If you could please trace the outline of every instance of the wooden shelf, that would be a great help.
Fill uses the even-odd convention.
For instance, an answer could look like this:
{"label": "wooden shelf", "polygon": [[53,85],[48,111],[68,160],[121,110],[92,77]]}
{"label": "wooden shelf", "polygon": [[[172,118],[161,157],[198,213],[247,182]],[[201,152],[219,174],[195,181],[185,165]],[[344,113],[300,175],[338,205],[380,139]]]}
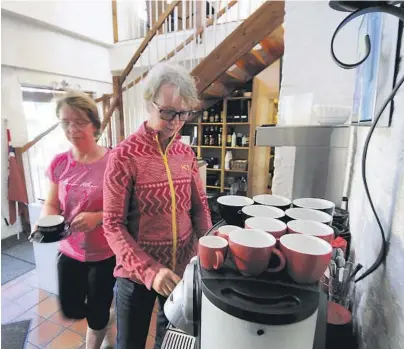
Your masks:
{"label": "wooden shelf", "polygon": [[222,188],[219,186],[213,186],[207,185],[206,188],[209,189],[216,189],[220,190]]}
{"label": "wooden shelf", "polygon": [[191,145],[191,148],[197,148],[199,147],[195,145]]}
{"label": "wooden shelf", "polygon": [[197,123],[189,123],[187,122],[183,125],[187,126],[186,125],[192,126],[190,125],[196,126],[199,124]]}
{"label": "wooden shelf", "polygon": [[249,150],[249,147],[226,147],[226,149],[239,150]]}
{"label": "wooden shelf", "polygon": [[240,97],[229,97],[226,99],[230,101],[235,100],[247,100],[252,99],[252,96],[244,96]]}
{"label": "wooden shelf", "polygon": [[202,126],[220,126],[224,124],[222,123],[213,123],[207,122],[209,123],[201,123]]}
{"label": "wooden shelf", "polygon": [[239,125],[250,125],[250,122],[230,122],[226,123],[226,125],[230,125],[234,126]]}
{"label": "wooden shelf", "polygon": [[242,170],[225,170],[225,172],[232,173],[248,173],[248,171]]}
{"label": "wooden shelf", "polygon": [[201,148],[206,149],[222,149],[222,147],[220,146],[201,146]]}
{"label": "wooden shelf", "polygon": [[207,171],[217,172],[221,172],[221,169],[207,168]]}

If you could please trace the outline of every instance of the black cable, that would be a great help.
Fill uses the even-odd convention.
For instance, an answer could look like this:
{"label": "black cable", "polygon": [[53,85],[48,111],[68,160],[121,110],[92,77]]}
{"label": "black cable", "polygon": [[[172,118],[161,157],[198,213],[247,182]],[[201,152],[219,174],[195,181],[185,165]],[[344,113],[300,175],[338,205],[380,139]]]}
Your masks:
{"label": "black cable", "polygon": [[[376,260],[362,275],[355,280],[355,283],[363,279],[375,271],[385,260],[388,250],[387,242],[385,233],[379,217],[373,203],[368,186],[366,175],[366,163],[369,144],[374,131],[382,115],[386,108],[393,100],[398,90],[404,82],[404,75],[394,88],[383,104],[374,121],[370,129],[365,142],[362,158],[362,179],[364,186],[366,195],[369,201],[371,208],[381,232],[382,240],[382,247]],[[334,43],[336,36],[340,30],[352,20],[360,16],[371,13],[385,13],[396,17],[400,20],[399,27],[399,38],[401,38],[404,19],[403,2],[399,1],[400,6],[396,7],[393,3],[389,4],[376,4],[378,6],[360,7],[345,18],[338,26],[333,34],[331,41],[331,55],[336,64],[345,69],[352,69],[357,67],[365,61],[369,57],[371,49],[371,44],[369,35],[365,35],[366,54],[359,62],[348,64],[341,61],[337,58],[334,52]],[[400,42],[397,47],[396,66],[394,77],[394,82],[396,82],[398,70],[400,51]],[[340,11],[339,2],[335,1],[337,8],[332,0],[329,6]]]}
{"label": "black cable", "polygon": [[376,117],[374,122],[370,129],[366,139],[363,151],[362,160],[362,178],[367,198],[368,198],[372,211],[375,217],[381,233],[382,239],[382,247],[378,256],[375,262],[360,276],[355,280],[355,283],[363,279],[375,271],[384,261],[388,251],[386,237],[384,230],[379,217],[373,203],[368,186],[366,175],[366,163],[368,150],[370,141],[377,124],[386,108],[395,96],[398,90],[404,82],[404,75],[398,82],[391,93],[390,93]]}

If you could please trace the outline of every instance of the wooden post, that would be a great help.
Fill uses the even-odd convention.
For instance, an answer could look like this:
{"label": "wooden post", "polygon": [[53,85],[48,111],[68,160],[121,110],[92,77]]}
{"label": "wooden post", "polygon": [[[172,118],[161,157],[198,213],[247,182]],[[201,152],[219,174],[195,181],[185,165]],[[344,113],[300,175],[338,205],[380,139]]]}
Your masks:
{"label": "wooden post", "polygon": [[[29,234],[31,231],[30,220],[29,215],[28,206],[24,204],[21,213],[21,223],[23,230],[24,233]],[[23,163],[22,158],[22,148],[16,146],[15,151],[15,156],[19,172],[20,170],[22,177],[22,178],[24,182],[24,190],[27,192],[26,182]],[[18,204],[19,206],[23,204]]]}
{"label": "wooden post", "polygon": [[[107,95],[103,95],[102,99],[103,107],[103,117],[104,119],[106,114],[107,114],[110,107],[110,97]],[[107,126],[108,128],[107,133],[108,131],[108,139],[107,137],[108,146],[111,147],[112,145],[112,129],[111,120],[110,120]]]}
{"label": "wooden post", "polygon": [[120,82],[120,76],[114,76],[113,79],[113,87],[114,95],[117,99],[117,114],[118,126],[116,131],[117,133],[117,138],[118,142],[119,142],[123,141],[125,137],[124,124],[123,100],[122,95],[122,86]]}
{"label": "wooden post", "polygon": [[118,32],[118,26],[117,7],[117,2],[116,0],[112,0],[112,15],[113,31],[113,35],[114,43],[116,43],[119,41]]}

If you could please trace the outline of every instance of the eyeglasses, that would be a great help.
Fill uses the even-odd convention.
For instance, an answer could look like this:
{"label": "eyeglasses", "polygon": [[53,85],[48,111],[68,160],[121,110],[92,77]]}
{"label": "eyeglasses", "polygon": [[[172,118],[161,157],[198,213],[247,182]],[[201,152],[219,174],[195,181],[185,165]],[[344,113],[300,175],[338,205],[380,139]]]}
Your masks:
{"label": "eyeglasses", "polygon": [[191,119],[195,115],[195,111],[178,111],[167,109],[162,109],[159,105],[154,102],[152,102],[153,106],[159,111],[161,120],[170,121],[174,120],[177,115],[178,115],[180,121],[187,121]]}
{"label": "eyeglasses", "polygon": [[85,127],[90,123],[91,123],[90,121],[82,120],[78,120],[73,122],[67,121],[60,121],[59,125],[60,124],[62,128],[62,129],[66,130],[70,127],[68,126],[75,126],[75,127],[80,129]]}

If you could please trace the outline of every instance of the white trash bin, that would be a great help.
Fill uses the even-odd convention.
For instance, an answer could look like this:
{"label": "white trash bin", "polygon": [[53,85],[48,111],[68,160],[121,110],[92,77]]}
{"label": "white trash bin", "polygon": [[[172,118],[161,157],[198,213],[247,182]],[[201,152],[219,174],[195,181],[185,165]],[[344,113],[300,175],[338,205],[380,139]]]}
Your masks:
{"label": "white trash bin", "polygon": [[[38,280],[39,288],[54,294],[58,295],[58,285],[57,262],[57,257],[59,246],[59,242],[51,243],[38,243],[34,242],[33,245],[36,268]],[[31,227],[34,227],[35,223],[39,217],[42,207],[42,203],[36,202],[28,205]]]}

